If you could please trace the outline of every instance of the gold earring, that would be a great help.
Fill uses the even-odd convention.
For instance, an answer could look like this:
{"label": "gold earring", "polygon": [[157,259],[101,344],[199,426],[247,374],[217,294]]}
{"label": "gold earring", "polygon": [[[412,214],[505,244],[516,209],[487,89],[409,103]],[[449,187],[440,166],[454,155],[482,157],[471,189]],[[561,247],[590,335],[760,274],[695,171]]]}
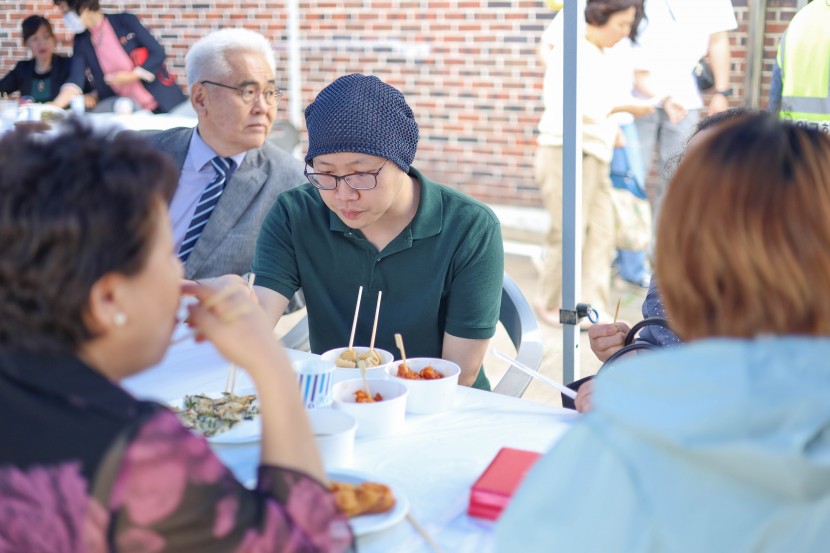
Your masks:
{"label": "gold earring", "polygon": [[126,325],[127,321],[127,317],[125,313],[119,311],[115,315],[113,321],[116,327],[122,327]]}

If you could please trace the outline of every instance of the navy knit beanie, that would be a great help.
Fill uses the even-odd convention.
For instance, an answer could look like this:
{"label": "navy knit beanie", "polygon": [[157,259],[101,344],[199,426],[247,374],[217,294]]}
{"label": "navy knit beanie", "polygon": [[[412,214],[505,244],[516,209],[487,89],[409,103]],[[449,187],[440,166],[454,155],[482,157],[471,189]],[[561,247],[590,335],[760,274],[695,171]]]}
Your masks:
{"label": "navy knit beanie", "polygon": [[355,152],[373,155],[390,160],[406,173],[414,158],[418,142],[419,130],[412,111],[401,92],[376,77],[359,74],[351,74],[339,78],[323,89],[305,111],[306,124],[308,132],[309,147],[304,161],[309,165],[316,156],[342,152]]}

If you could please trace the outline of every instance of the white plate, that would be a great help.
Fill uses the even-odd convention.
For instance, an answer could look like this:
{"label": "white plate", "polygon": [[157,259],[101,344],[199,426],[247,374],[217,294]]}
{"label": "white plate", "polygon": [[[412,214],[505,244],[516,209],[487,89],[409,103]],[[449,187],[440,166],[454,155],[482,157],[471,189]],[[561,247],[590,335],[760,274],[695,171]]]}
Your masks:
{"label": "white plate", "polygon": [[[220,445],[228,445],[252,443],[260,441],[261,437],[261,422],[259,416],[255,416],[252,420],[244,420],[238,423],[228,431],[206,438],[209,443]],[[252,388],[236,389],[236,395],[249,395],[255,393],[255,389]],[[203,394],[213,398],[221,396],[221,392],[194,392],[194,394]],[[178,409],[182,407],[182,399],[170,403],[171,407]]]}
{"label": "white plate", "polygon": [[363,515],[349,518],[351,529],[356,537],[379,531],[393,526],[404,519],[409,509],[409,501],[399,488],[381,481],[369,474],[358,471],[347,470],[327,471],[329,479],[335,481],[352,484],[357,484],[367,481],[376,482],[389,485],[396,499],[396,504],[391,510],[384,513]]}

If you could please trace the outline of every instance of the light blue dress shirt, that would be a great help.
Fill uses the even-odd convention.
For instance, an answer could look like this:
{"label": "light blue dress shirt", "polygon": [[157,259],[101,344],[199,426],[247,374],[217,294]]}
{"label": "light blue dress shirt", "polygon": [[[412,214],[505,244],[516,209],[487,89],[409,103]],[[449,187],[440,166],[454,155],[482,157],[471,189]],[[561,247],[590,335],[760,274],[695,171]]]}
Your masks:
{"label": "light blue dress shirt", "polygon": [[[206,187],[215,179],[216,174],[210,162],[218,154],[201,139],[197,129],[193,133],[186,157],[183,164],[178,186],[169,206],[169,210],[173,229],[174,250],[178,251],[193,217],[198,201]],[[236,162],[238,168],[244,159],[246,151],[230,157]],[[228,186],[232,183],[232,174],[228,180]]]}

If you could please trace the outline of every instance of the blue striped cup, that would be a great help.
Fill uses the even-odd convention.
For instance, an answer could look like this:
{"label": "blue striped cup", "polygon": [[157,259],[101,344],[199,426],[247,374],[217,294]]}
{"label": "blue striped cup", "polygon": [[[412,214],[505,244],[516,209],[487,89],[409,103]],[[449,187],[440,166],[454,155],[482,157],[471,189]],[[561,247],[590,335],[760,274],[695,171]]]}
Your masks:
{"label": "blue striped cup", "polygon": [[298,378],[300,392],[304,404],[307,409],[313,409],[329,406],[332,402],[332,389],[333,375],[335,366],[333,362],[323,360],[318,358],[295,361],[291,364]]}

